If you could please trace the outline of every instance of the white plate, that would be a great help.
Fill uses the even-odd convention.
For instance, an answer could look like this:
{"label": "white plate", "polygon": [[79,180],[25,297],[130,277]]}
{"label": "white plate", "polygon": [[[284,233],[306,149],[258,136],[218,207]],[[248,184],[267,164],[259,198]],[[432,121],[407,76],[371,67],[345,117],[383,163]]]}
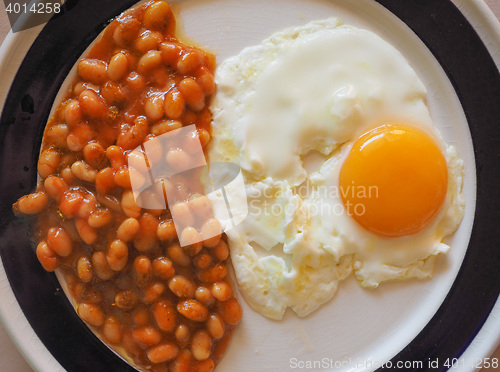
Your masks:
{"label": "white plate", "polygon": [[[308,317],[301,319],[288,312],[282,322],[271,321],[256,313],[240,298],[244,311],[244,318],[234,335],[226,354],[217,371],[240,371],[304,369],[308,366],[307,361],[321,363],[319,370],[352,371],[369,371],[389,360],[408,345],[433,317],[451,288],[464,258],[474,217],[476,190],[476,172],[471,137],[461,105],[445,72],[421,40],[398,18],[379,4],[371,0],[257,0],[251,1],[223,0],[179,0],[180,14],[187,35],[215,51],[220,61],[247,46],[256,44],[272,33],[286,27],[332,16],[343,18],[345,23],[373,31],[395,46],[407,59],[427,87],[429,106],[436,125],[447,142],[456,146],[459,154],[465,163],[464,194],[466,198],[466,211],[462,225],[449,242],[452,248],[446,256],[439,257],[433,280],[388,283],[375,290],[362,289],[352,276],[340,285],[339,290],[333,299]],[[17,303],[8,282],[4,269],[0,265],[0,315],[12,338],[34,368],[41,371],[56,371],[62,369],[36,336]],[[8,88],[21,59],[40,28],[9,36],[0,50],[0,69],[2,76],[0,87],[0,101],[4,101]],[[500,323],[495,317],[500,311],[498,303],[486,325],[464,356],[472,359],[487,356],[499,341]],[[485,25],[482,37],[493,56],[495,45],[487,42],[500,37],[491,16],[479,1],[456,1],[474,25]]]}

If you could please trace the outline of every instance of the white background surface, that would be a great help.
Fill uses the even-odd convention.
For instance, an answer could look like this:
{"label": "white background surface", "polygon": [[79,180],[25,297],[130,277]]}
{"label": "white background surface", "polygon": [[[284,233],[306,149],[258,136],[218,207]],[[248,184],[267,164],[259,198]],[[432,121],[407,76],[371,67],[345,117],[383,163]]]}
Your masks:
{"label": "white background surface", "polygon": [[[32,370],[22,356],[17,350],[15,346],[11,341],[0,322],[0,371],[5,372],[31,372]],[[10,29],[10,25],[7,18],[3,2],[0,1],[0,41],[4,41],[3,40]],[[491,8],[499,20],[500,18],[500,2],[497,0],[484,0]],[[493,356],[499,358],[500,358],[500,348],[498,348]]]}

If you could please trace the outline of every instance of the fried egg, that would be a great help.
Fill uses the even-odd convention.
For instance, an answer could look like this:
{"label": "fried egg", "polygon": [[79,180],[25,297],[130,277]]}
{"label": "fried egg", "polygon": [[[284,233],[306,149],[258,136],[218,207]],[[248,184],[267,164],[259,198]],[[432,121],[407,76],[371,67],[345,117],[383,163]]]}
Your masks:
{"label": "fried egg", "polygon": [[277,32],[258,45],[246,48],[239,54],[222,62],[216,72],[217,92],[211,106],[213,114],[213,139],[209,152],[210,160],[236,163],[241,167],[247,193],[248,215],[240,225],[227,232],[232,261],[239,286],[246,300],[257,311],[268,318],[281,319],[288,306],[299,316],[306,316],[333,297],[340,282],[353,271],[362,286],[375,287],[387,280],[431,277],[436,256],[450,249],[442,240],[457,229],[463,216],[464,202],[461,194],[463,165],[454,148],[445,144],[433,123],[426,102],[426,89],[403,56],[391,45],[372,32],[345,25],[340,20],[332,18]]}

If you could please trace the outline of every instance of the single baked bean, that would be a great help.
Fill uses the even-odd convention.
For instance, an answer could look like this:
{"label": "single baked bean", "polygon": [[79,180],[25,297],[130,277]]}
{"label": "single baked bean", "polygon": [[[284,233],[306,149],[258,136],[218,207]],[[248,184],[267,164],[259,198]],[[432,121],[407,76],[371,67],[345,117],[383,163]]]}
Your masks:
{"label": "single baked bean", "polygon": [[106,208],[100,208],[91,212],[89,216],[87,221],[89,225],[90,226],[94,228],[100,228],[105,226],[112,222],[113,218],[113,216],[110,210]]}
{"label": "single baked bean", "polygon": [[176,88],[172,88],[167,92],[165,96],[164,109],[165,115],[170,119],[177,119],[183,114],[185,106],[185,100],[183,94]]}
{"label": "single baked bean", "polygon": [[202,88],[204,92],[206,95],[210,95],[214,93],[216,86],[215,87],[214,77],[210,71],[205,67],[200,67],[197,71],[196,75],[196,79]]}
{"label": "single baked bean", "polygon": [[56,124],[48,127],[44,134],[44,140],[56,147],[62,149],[66,148],[66,138],[69,132],[68,126],[65,124]]}
{"label": "single baked bean", "polygon": [[95,134],[87,123],[81,123],[73,127],[71,131],[66,138],[67,144],[68,149],[74,152],[82,151],[86,144],[87,144],[94,138]]}
{"label": "single baked bean", "polygon": [[191,299],[180,301],[177,305],[177,310],[180,314],[193,321],[199,322],[203,322],[207,319],[208,315],[208,309],[198,301]]}
{"label": "single baked bean", "polygon": [[192,367],[192,358],[191,353],[189,349],[182,349],[177,357],[172,363],[169,368],[170,368],[171,372],[183,372],[190,371]]}
{"label": "single baked bean", "polygon": [[198,278],[202,281],[209,283],[212,283],[220,281],[224,279],[225,278],[227,274],[227,270],[225,266],[219,263],[217,263],[206,269],[198,272]]}
{"label": "single baked bean", "polygon": [[137,235],[140,229],[140,225],[138,220],[132,217],[130,217],[123,221],[118,228],[117,233],[117,238],[123,242],[128,242],[134,239]]}
{"label": "single baked bean", "polygon": [[134,122],[134,125],[131,126],[126,130],[119,133],[116,144],[124,150],[130,150],[135,148],[143,143],[145,139],[148,134],[149,128],[149,123],[145,117],[137,117]]}
{"label": "single baked bean", "polygon": [[201,230],[201,234],[203,241],[203,245],[210,248],[216,246],[219,242],[221,238],[222,229],[219,221],[214,218],[210,218],[202,225]]}
{"label": "single baked bean", "polygon": [[81,218],[84,218],[86,222],[87,220],[90,215],[96,208],[97,201],[95,196],[91,193],[87,192],[83,198],[81,203],[78,209],[77,215]]}
{"label": "single baked bean", "polygon": [[186,75],[191,72],[199,66],[203,61],[202,53],[197,50],[193,49],[182,54],[177,63],[177,68],[178,72],[182,75]]}
{"label": "single baked bean", "polygon": [[60,175],[65,182],[69,185],[73,184],[75,182],[76,178],[71,171],[70,167],[66,167],[60,171]]}
{"label": "single baked bean", "polygon": [[118,319],[114,316],[110,316],[105,319],[104,324],[102,330],[104,337],[109,344],[118,344],[122,340],[123,334],[123,326]]}
{"label": "single baked bean", "polygon": [[112,56],[108,67],[108,74],[109,78],[113,81],[119,81],[127,74],[129,66],[128,65],[128,59],[124,53],[119,52]]}
{"label": "single baked bean", "polygon": [[154,304],[152,310],[153,316],[158,327],[161,330],[168,333],[174,331],[177,322],[175,313],[175,309],[165,300],[161,300]]}
{"label": "single baked bean", "polygon": [[212,259],[211,255],[206,252],[201,252],[195,256],[194,261],[196,268],[201,269],[205,269],[209,267],[212,263]]}
{"label": "single baked bean", "polygon": [[225,301],[227,300],[232,296],[232,292],[231,288],[227,282],[223,281],[219,282],[217,282],[212,285],[212,289],[211,290],[212,294],[217,300],[221,301]]}
{"label": "single baked bean", "polygon": [[179,240],[183,246],[184,249],[189,256],[194,256],[201,251],[202,247],[202,237],[200,233],[192,226],[188,226],[183,229],[180,236]]}
{"label": "single baked bean", "polygon": [[60,211],[64,214],[65,217],[69,219],[73,218],[78,214],[79,208],[83,201],[83,196],[78,192],[76,192],[69,190],[63,194],[60,200],[59,207]]}
{"label": "single baked bean", "polygon": [[190,337],[190,331],[188,326],[184,324],[179,324],[181,325],[178,325],[175,331],[175,336],[178,342],[183,344],[188,342]]}
{"label": "single baked bean", "polygon": [[165,291],[166,288],[164,284],[160,282],[156,282],[151,284],[144,289],[144,294],[142,297],[142,302],[148,304],[152,303],[158,299]]}
{"label": "single baked bean", "polygon": [[196,370],[198,372],[211,372],[214,370],[215,366],[215,364],[213,360],[211,359],[205,359],[207,360],[200,361],[197,363]]}
{"label": "single baked bean", "polygon": [[94,274],[91,261],[89,256],[84,255],[79,258],[77,262],[77,274],[80,279],[84,282],[88,283],[92,281]]}
{"label": "single baked bean", "polygon": [[149,213],[146,212],[141,215],[139,219],[140,227],[140,231],[138,235],[134,241],[134,246],[138,252],[145,252],[151,249],[155,246],[157,242],[157,238],[158,218]]}
{"label": "single baked bean", "polygon": [[73,247],[72,241],[66,231],[62,228],[53,227],[48,230],[47,237],[47,242],[50,248],[61,257],[67,257],[72,253]]}
{"label": "single baked bean", "polygon": [[114,176],[114,180],[116,184],[120,187],[125,188],[131,188],[131,183],[129,170],[126,166],[117,170]]}
{"label": "single baked bean", "polygon": [[170,21],[172,16],[171,12],[170,7],[165,1],[157,1],[147,7],[144,13],[143,20],[144,26],[149,29],[155,29],[164,30],[167,26]]}
{"label": "single baked bean", "polygon": [[129,253],[127,244],[119,239],[116,239],[109,244],[106,254],[106,258],[108,263],[110,267],[113,271],[122,271],[125,267],[127,265]]}
{"label": "single baked bean", "polygon": [[117,45],[121,46],[125,46],[133,41],[139,32],[141,26],[140,21],[133,17],[126,17],[117,21],[119,23],[115,30],[113,34],[113,40]]}
{"label": "single baked bean", "polygon": [[[109,104],[113,106],[120,106],[127,98],[127,94],[126,89],[122,88],[120,84],[112,81],[107,81],[109,82],[105,83],[100,92],[105,101]],[[117,114],[116,108],[110,108],[110,117]]]}
{"label": "single baked bean", "polygon": [[212,306],[214,304],[215,300],[215,299],[212,294],[211,290],[203,286],[199,286],[196,290],[195,293],[195,297],[199,302],[208,307]]}
{"label": "single baked bean", "polygon": [[182,128],[182,124],[180,121],[176,120],[163,120],[156,123],[151,126],[151,133],[156,136],[178,129]]}
{"label": "single baked bean", "polygon": [[128,75],[126,79],[126,83],[128,88],[133,91],[138,92],[142,91],[145,87],[146,83],[144,78],[143,76],[138,74],[137,72],[133,71]]}
{"label": "single baked bean", "polygon": [[91,227],[88,224],[86,219],[81,218],[77,218],[75,221],[75,226],[80,237],[84,243],[89,245],[94,244],[97,240],[98,236],[96,230]]}
{"label": "single baked bean", "polygon": [[189,77],[182,80],[179,84],[178,88],[186,102],[194,111],[198,111],[202,110],[205,106],[205,96],[201,86],[197,83],[195,79]]}
{"label": "single baked bean", "polygon": [[154,275],[160,279],[164,280],[168,280],[170,278],[175,274],[175,270],[172,263],[168,258],[164,257],[157,257],[153,262],[153,267]]}
{"label": "single baked bean", "polygon": [[172,42],[162,42],[159,47],[162,56],[163,62],[167,65],[172,66],[176,66],[182,52],[184,48],[180,44]]}
{"label": "single baked bean", "polygon": [[145,256],[138,256],[134,261],[134,269],[135,279],[138,286],[144,286],[151,280],[152,272],[152,264],[149,258]]}
{"label": "single baked bean", "polygon": [[182,275],[177,275],[170,279],[168,285],[169,289],[178,297],[183,298],[193,298],[195,291],[195,286],[189,279]]}
{"label": "single baked bean", "polygon": [[185,170],[190,168],[191,159],[189,155],[183,149],[177,148],[171,148],[167,153],[165,159],[167,163],[172,169],[180,171]]}
{"label": "single baked bean", "polygon": [[109,209],[115,212],[122,213],[121,208],[119,200],[114,196],[110,195],[100,195],[98,192],[97,197],[98,201],[104,206]]}
{"label": "single baked bean", "polygon": [[61,155],[59,151],[54,148],[50,147],[50,148],[44,150],[40,155],[38,162],[38,172],[42,178],[46,178],[50,175],[55,173],[60,163]]}
{"label": "single baked bean", "polygon": [[131,310],[138,303],[139,299],[139,298],[136,292],[132,290],[123,290],[116,294],[114,301],[114,304],[119,308],[125,310]]}
{"label": "single baked bean", "polygon": [[[83,118],[83,114],[79,104],[79,100],[72,99],[66,106],[64,111],[64,115],[65,119],[67,125],[71,126],[75,126],[81,122]],[[84,90],[82,86],[82,91]],[[81,92],[77,94],[78,96]]]}
{"label": "single baked bean", "polygon": [[153,346],[157,344],[161,341],[161,337],[162,337],[160,332],[154,328],[150,326],[143,327],[137,328],[132,331],[132,336],[135,342],[144,347]]}
{"label": "single baked bean", "polygon": [[88,116],[95,119],[104,119],[108,117],[109,112],[109,108],[103,98],[98,95],[95,91],[89,89],[85,89],[79,96],[79,103],[83,113]]}
{"label": "single baked bean", "polygon": [[218,246],[214,247],[212,251],[216,259],[220,261],[224,261],[228,258],[229,254],[229,249],[226,242],[225,242],[221,239],[217,245]]}
{"label": "single baked bean", "polygon": [[157,31],[146,30],[137,37],[134,42],[134,48],[139,52],[143,54],[151,50],[158,49],[159,45],[164,39],[161,33]]}
{"label": "single baked bean", "polygon": [[56,254],[49,246],[46,241],[42,241],[37,245],[36,252],[37,258],[44,269],[49,272],[52,272],[59,266]]}
{"label": "single baked bean", "polygon": [[139,217],[142,210],[142,208],[136,204],[134,195],[132,191],[133,190],[125,190],[122,195],[121,201],[121,205],[123,212],[126,216],[131,217],[137,218]]}
{"label": "single baked bean", "polygon": [[77,96],[86,89],[90,89],[96,91],[94,92],[98,92],[99,90],[99,86],[91,83],[90,82],[78,81],[75,85],[73,89],[73,92],[75,96]]}
{"label": "single baked bean", "polygon": [[97,277],[102,280],[109,280],[114,276],[114,272],[110,268],[105,255],[103,251],[95,251],[92,256],[92,262],[94,269],[94,271]]}
{"label": "single baked bean", "polygon": [[66,182],[62,179],[56,176],[48,176],[44,181],[44,186],[46,193],[55,200],[59,202],[62,196],[69,188]]}
{"label": "single baked bean", "polygon": [[210,314],[207,320],[206,326],[208,331],[210,335],[213,339],[219,339],[223,337],[225,333],[225,325],[220,315],[213,313],[214,314]]}
{"label": "single baked bean", "polygon": [[86,182],[93,183],[95,182],[97,171],[83,160],[81,160],[74,162],[71,166],[71,170],[74,175],[79,179]]}
{"label": "single baked bean", "polygon": [[95,179],[96,190],[98,194],[106,194],[117,187],[117,185],[115,182],[115,172],[114,168],[108,167],[102,169],[96,174]]}
{"label": "single baked bean", "polygon": [[28,215],[32,215],[40,213],[48,204],[49,199],[44,191],[39,191],[34,193],[26,195],[20,198],[14,205],[14,209],[23,214]]}
{"label": "single baked bean", "polygon": [[186,267],[190,265],[191,263],[191,259],[177,242],[174,242],[167,247],[167,254],[170,259],[175,263],[181,266]]}
{"label": "single baked bean", "polygon": [[233,326],[238,324],[240,322],[242,315],[242,311],[240,306],[237,300],[233,297],[223,302],[218,302],[218,312],[222,318],[225,323]]}
{"label": "single baked bean", "polygon": [[102,169],[106,165],[107,161],[106,153],[104,148],[97,142],[89,143],[83,148],[83,157],[85,162],[94,168],[98,169]]}
{"label": "single baked bean", "polygon": [[112,167],[116,170],[117,170],[127,165],[127,160],[122,150],[119,146],[114,145],[110,145],[106,150],[106,155],[110,162]]}
{"label": "single baked bean", "polygon": [[198,330],[193,336],[191,343],[191,351],[194,358],[199,361],[205,360],[209,358],[211,353],[212,345],[212,339],[206,330]]}
{"label": "single baked bean", "polygon": [[162,61],[161,53],[156,50],[149,50],[148,52],[142,55],[138,62],[137,66],[137,70],[139,74],[145,74],[150,72],[157,67],[161,65]]}
{"label": "single baked bean", "polygon": [[172,343],[166,343],[150,348],[146,354],[148,359],[153,363],[162,363],[174,359],[178,354],[179,350],[178,346]]}
{"label": "single baked bean", "polygon": [[199,136],[200,142],[203,148],[207,147],[206,146],[209,142],[211,138],[210,133],[205,129],[198,129]]}
{"label": "single baked bean", "polygon": [[172,206],[171,209],[172,216],[175,220],[177,225],[188,226],[192,226],[194,223],[194,217],[191,211],[190,207],[190,203],[182,202],[178,202]]}
{"label": "single baked bean", "polygon": [[78,73],[80,77],[84,80],[89,81],[93,83],[98,85],[103,83],[107,80],[108,76],[107,71],[107,64],[103,61],[95,59],[88,59],[86,58],[81,60],[78,64]]}
{"label": "single baked bean", "polygon": [[78,314],[81,318],[92,326],[99,327],[103,325],[105,320],[103,311],[101,309],[98,305],[86,303],[81,303],[78,307]]}
{"label": "single baked bean", "polygon": [[148,119],[152,122],[155,122],[163,118],[164,114],[164,98],[163,94],[153,94],[145,100],[144,105],[144,110]]}
{"label": "single baked bean", "polygon": [[177,235],[173,221],[169,220],[164,220],[166,221],[162,221],[158,224],[157,231],[157,235],[160,240],[171,240],[177,237]]}

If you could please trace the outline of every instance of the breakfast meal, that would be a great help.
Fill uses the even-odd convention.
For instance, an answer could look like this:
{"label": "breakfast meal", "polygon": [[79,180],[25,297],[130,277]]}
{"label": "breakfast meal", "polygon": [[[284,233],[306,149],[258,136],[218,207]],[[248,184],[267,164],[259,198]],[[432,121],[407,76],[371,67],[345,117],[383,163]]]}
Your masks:
{"label": "breakfast meal", "polygon": [[461,194],[463,167],[454,147],[445,144],[433,124],[426,102],[426,89],[405,59],[395,48],[371,32],[342,24],[338,19],[327,19],[277,32],[256,46],[250,47],[219,65],[215,76],[218,88],[211,107],[214,116],[209,154],[212,161],[226,161],[241,165],[247,190],[249,210],[244,222],[227,233],[232,260],[240,290],[252,308],[271,319],[281,319],[288,306],[299,316],[307,315],[332,298],[340,281],[353,271],[363,287],[374,287],[387,280],[431,277],[436,256],[450,249],[442,240],[457,229],[463,216],[464,202]]}
{"label": "breakfast meal", "polygon": [[[445,143],[434,124],[427,105],[425,87],[403,56],[391,45],[372,32],[343,24],[337,17],[284,29],[218,64],[213,54],[184,42],[176,30],[176,19],[167,1],[148,0],[128,10],[111,22],[77,65],[77,77],[47,123],[38,162],[39,185],[33,193],[22,197],[12,206],[19,215],[36,215],[36,255],[45,271],[61,273],[78,315],[107,345],[135,367],[150,371],[212,371],[221,359],[243,314],[234,290],[238,289],[252,309],[270,319],[281,320],[288,308],[303,318],[334,297],[340,282],[353,273],[362,287],[373,288],[388,280],[431,278],[437,256],[451,249],[444,239],[457,231],[465,211],[462,190],[463,163],[454,147]],[[217,172],[240,171],[246,202],[231,204],[230,216],[246,216],[233,225],[218,217],[201,168],[211,163],[228,164]],[[227,187],[222,201],[236,201],[238,189]],[[236,280],[234,288],[228,269],[232,263]]]}

